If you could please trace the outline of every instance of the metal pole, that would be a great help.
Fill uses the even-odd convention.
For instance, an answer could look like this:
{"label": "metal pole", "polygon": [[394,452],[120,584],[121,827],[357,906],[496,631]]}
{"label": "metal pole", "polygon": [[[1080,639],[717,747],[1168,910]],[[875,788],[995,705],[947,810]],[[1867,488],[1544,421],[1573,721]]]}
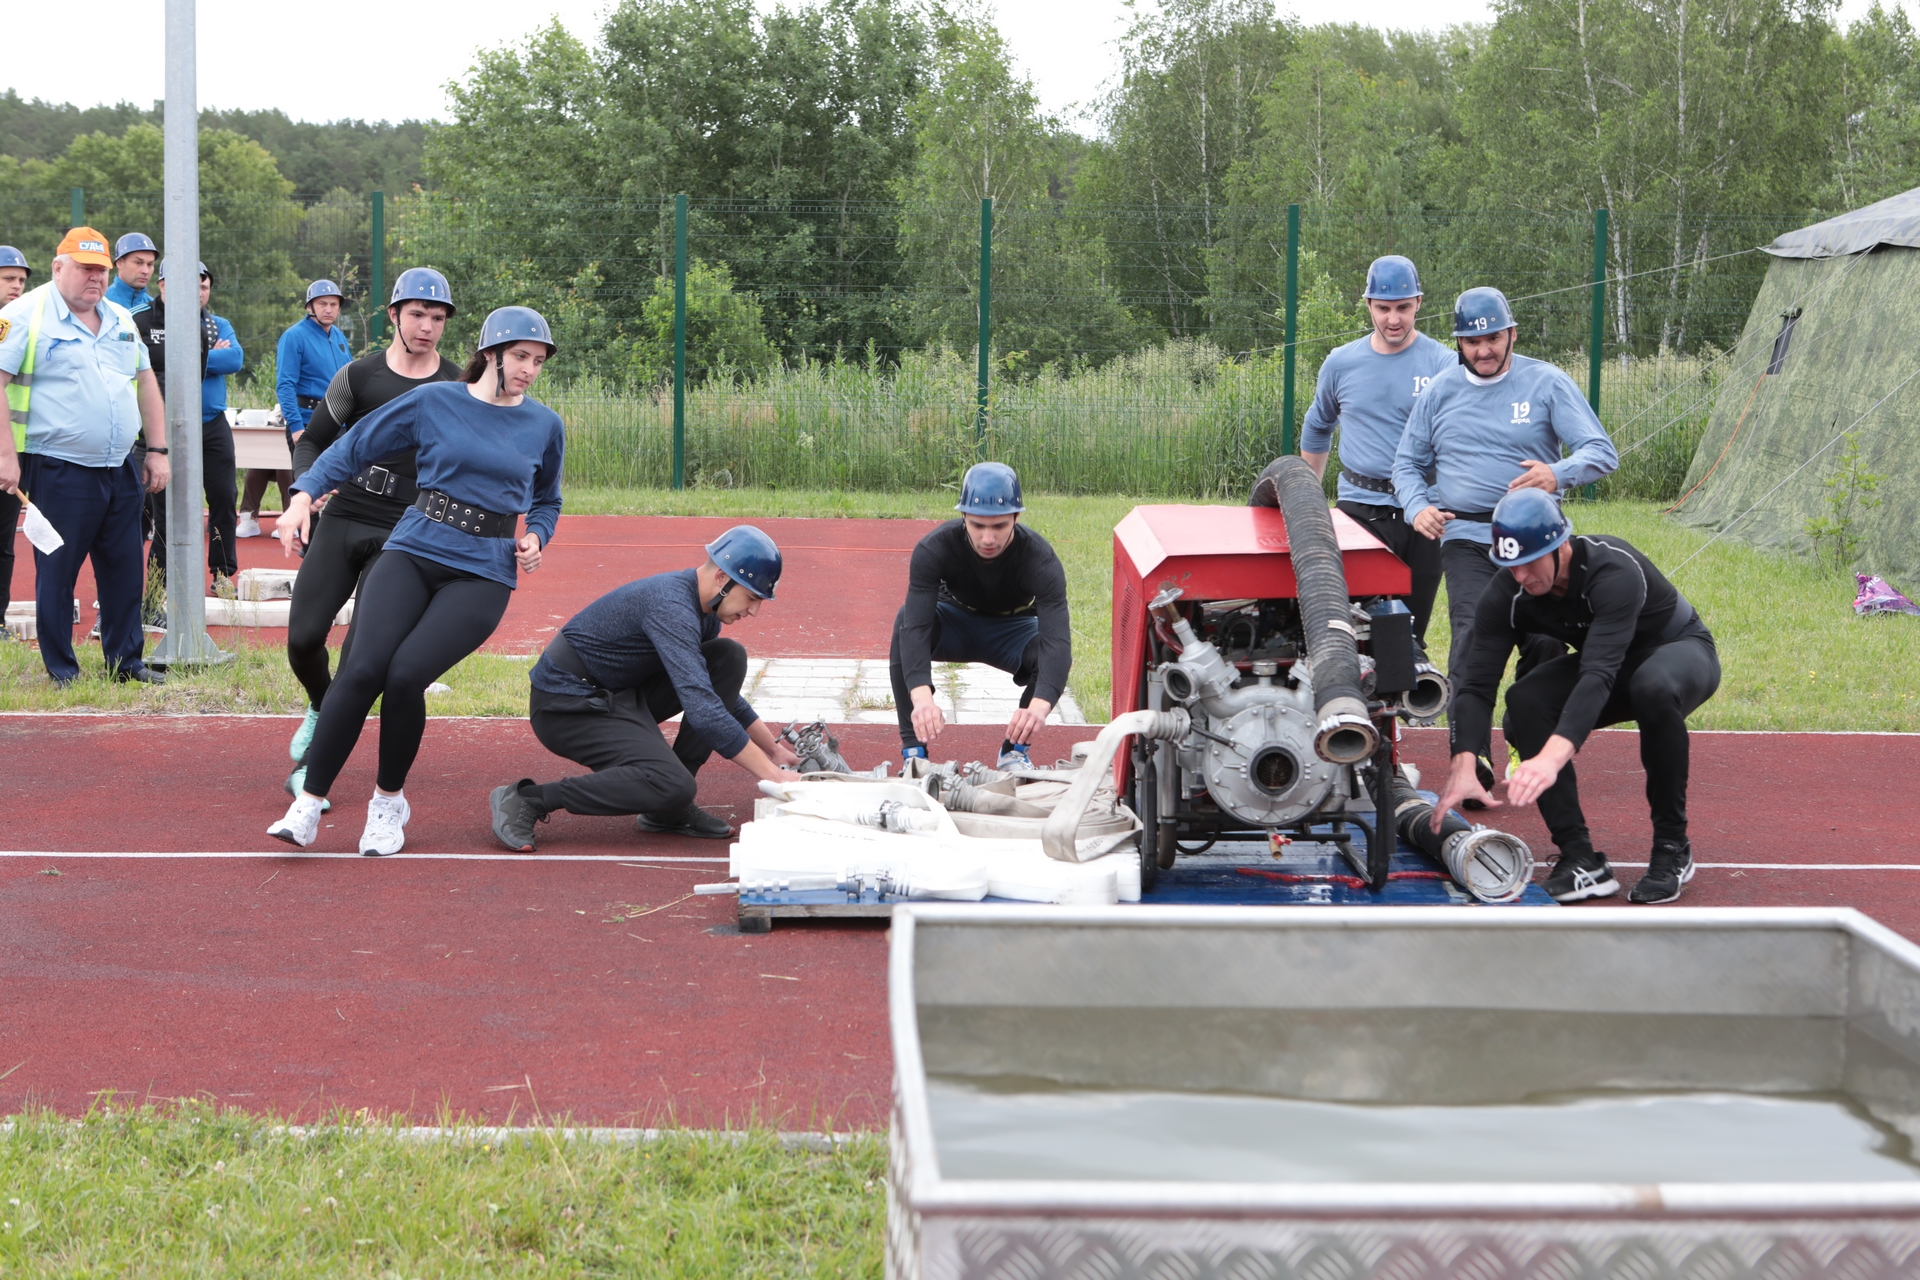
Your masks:
{"label": "metal pole", "polygon": [[165,264],[173,319],[167,324],[165,400],[171,476],[167,491],[166,521],[168,630],[149,659],[156,666],[206,665],[231,659],[206,635],[205,622],[201,342],[198,299],[200,244],[195,0],[165,0],[164,201]]}
{"label": "metal pole", "polygon": [[[1601,405],[1601,396],[1606,278],[1606,241],[1608,225],[1608,210],[1603,207],[1596,210],[1594,215],[1591,325],[1589,345],[1589,378],[1588,397],[1590,405],[1597,418]],[[1586,485],[1584,495],[1589,501],[1596,497],[1596,485]]]}
{"label": "metal pole", "polygon": [[1293,454],[1296,444],[1294,417],[1298,296],[1298,270],[1300,231],[1300,205],[1291,203],[1288,207],[1287,248],[1283,335],[1284,349],[1282,455]]}
{"label": "metal pole", "polygon": [[677,491],[685,488],[685,423],[687,300],[687,228],[688,198],[684,193],[676,195],[674,200],[675,234],[673,391],[673,443],[672,488]]}
{"label": "metal pole", "polygon": [[385,309],[381,301],[385,294],[385,256],[384,193],[377,190],[371,193],[371,261],[369,306],[370,314],[369,332],[370,344],[376,343],[383,337]]}
{"label": "metal pole", "polygon": [[976,390],[976,456],[984,456],[989,410],[991,354],[991,276],[993,201],[989,196],[981,201],[979,282],[978,291],[977,385]]}
{"label": "metal pole", "polygon": [[75,186],[70,188],[70,225],[75,227],[85,225],[85,212],[84,191],[82,187]]}

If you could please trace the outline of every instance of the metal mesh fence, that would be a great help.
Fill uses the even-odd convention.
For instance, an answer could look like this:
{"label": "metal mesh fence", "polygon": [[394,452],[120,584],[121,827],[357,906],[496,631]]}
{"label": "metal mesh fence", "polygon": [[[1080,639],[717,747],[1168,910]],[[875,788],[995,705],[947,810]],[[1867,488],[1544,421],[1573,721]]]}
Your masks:
{"label": "metal mesh fence", "polygon": [[[1586,387],[1594,338],[1595,218],[1553,213],[1350,213],[1303,206],[1291,241],[1286,207],[995,206],[986,242],[980,205],[687,201],[684,266],[677,257],[675,201],[464,200],[418,192],[395,199],[206,199],[201,244],[214,280],[213,308],[233,321],[249,359],[238,402],[271,403],[274,341],[298,317],[305,282],[328,275],[348,294],[343,326],[357,350],[378,341],[378,292],[406,266],[433,265],[450,276],[460,308],[444,349],[457,355],[490,307],[521,302],[547,313],[563,348],[539,391],[569,422],[569,478],[575,484],[921,488],[947,482],[982,455],[1010,461],[1036,490],[1235,496],[1296,431],[1326,351],[1367,331],[1358,295],[1369,260],[1401,252],[1419,263],[1428,295],[1420,327],[1445,340],[1451,298],[1470,285],[1495,284],[1514,300],[1523,351],[1559,362]],[[1601,491],[1659,498],[1675,491],[1705,422],[1726,350],[1734,346],[1769,260],[1756,251],[1793,219],[1724,218],[1691,222],[1627,216],[1610,219],[1601,246],[1608,279],[1599,331],[1601,411],[1626,460]],[[70,214],[70,196],[0,198],[0,241],[20,246],[41,271]],[[161,227],[159,196],[84,192],[85,218],[111,236]],[[1292,343],[1288,341],[1289,260],[1294,268]],[[978,360],[982,311],[987,311],[987,361]],[[676,315],[684,332],[684,357],[676,363]],[[1288,355],[1295,365],[1288,421]],[[675,371],[685,390],[676,416]]]}

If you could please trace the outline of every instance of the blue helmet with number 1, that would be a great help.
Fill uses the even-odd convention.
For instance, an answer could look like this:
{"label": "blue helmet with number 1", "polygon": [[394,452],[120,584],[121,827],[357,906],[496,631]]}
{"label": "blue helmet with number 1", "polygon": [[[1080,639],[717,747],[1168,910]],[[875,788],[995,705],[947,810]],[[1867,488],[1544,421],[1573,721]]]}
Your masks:
{"label": "blue helmet with number 1", "polygon": [[311,283],[306,292],[305,300],[308,305],[321,298],[329,297],[340,299],[344,302],[344,294],[336,283],[327,279],[319,279]]}
{"label": "blue helmet with number 1", "polygon": [[1572,534],[1571,524],[1557,500],[1541,489],[1523,488],[1509,493],[1497,504],[1492,515],[1490,558],[1498,565],[1509,569],[1544,557],[1566,543]]}
{"label": "blue helmet with number 1", "polygon": [[1518,327],[1507,300],[1500,290],[1490,287],[1477,287],[1466,290],[1458,298],[1454,307],[1453,337],[1484,336]]}
{"label": "blue helmet with number 1", "polygon": [[13,246],[9,245],[0,245],[0,268],[12,267],[25,270],[31,278],[32,270],[27,260],[22,252]]}
{"label": "blue helmet with number 1", "polygon": [[388,307],[396,307],[407,301],[419,301],[446,306],[449,317],[455,313],[450,284],[443,274],[431,268],[417,267],[402,272],[395,282]]}
{"label": "blue helmet with number 1", "polygon": [[1422,296],[1423,291],[1415,264],[1408,258],[1398,255],[1387,255],[1374,260],[1369,268],[1363,298],[1371,300],[1394,301],[1410,299]]}
{"label": "blue helmet with number 1", "polygon": [[1017,474],[1009,465],[997,462],[982,462],[970,467],[963,477],[960,500],[955,509],[966,515],[993,517],[1017,514],[1024,510],[1021,487]]}
{"label": "blue helmet with number 1", "polygon": [[776,585],[783,568],[782,555],[771,537],[755,526],[741,525],[729,529],[705,548],[708,557],[731,581],[762,599],[773,599]]}
{"label": "blue helmet with number 1", "polygon": [[116,263],[122,258],[133,252],[150,252],[158,256],[159,250],[151,238],[144,233],[130,232],[120,237],[114,247],[113,257]]}

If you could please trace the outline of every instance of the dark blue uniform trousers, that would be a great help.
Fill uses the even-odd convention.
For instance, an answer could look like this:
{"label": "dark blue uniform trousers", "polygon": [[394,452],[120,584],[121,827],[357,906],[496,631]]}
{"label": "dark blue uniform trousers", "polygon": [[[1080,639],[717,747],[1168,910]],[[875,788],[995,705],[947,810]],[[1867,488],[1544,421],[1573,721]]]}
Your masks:
{"label": "dark blue uniform trousers", "polygon": [[117,467],[90,467],[32,454],[23,456],[22,488],[64,539],[64,545],[50,555],[36,550],[36,619],[40,652],[49,675],[59,683],[74,679],[80,670],[72,644],[74,590],[82,561],[91,557],[99,601],[102,645],[108,671],[130,671],[141,669],[144,640],[139,618],[145,579],[141,540],[141,517],[146,495],[130,459]]}
{"label": "dark blue uniform trousers", "polygon": [[[1026,707],[1034,696],[1038,673],[1037,668],[1039,621],[1035,615],[992,616],[975,614],[947,600],[936,600],[936,624],[931,656],[934,662],[982,663],[1009,673],[1016,683],[1024,686],[1019,706]],[[922,746],[910,722],[913,707],[900,650],[900,620],[897,614],[890,650],[889,670],[903,747]]]}

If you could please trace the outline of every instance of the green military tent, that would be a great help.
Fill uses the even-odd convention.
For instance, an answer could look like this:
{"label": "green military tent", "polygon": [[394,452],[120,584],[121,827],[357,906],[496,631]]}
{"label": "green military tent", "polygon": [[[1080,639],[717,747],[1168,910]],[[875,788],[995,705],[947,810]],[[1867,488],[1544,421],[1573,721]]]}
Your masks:
{"label": "green military tent", "polygon": [[1863,539],[1858,568],[1883,574],[1909,587],[1920,585],[1920,188],[1781,236],[1764,250],[1774,257],[1736,349],[1730,354],[1709,424],[1683,486],[1678,519],[1756,545],[1809,552],[1808,519],[1827,515],[1827,485],[1851,434],[1865,470],[1883,477],[1876,493],[1883,505],[1857,515],[1855,527]]}

